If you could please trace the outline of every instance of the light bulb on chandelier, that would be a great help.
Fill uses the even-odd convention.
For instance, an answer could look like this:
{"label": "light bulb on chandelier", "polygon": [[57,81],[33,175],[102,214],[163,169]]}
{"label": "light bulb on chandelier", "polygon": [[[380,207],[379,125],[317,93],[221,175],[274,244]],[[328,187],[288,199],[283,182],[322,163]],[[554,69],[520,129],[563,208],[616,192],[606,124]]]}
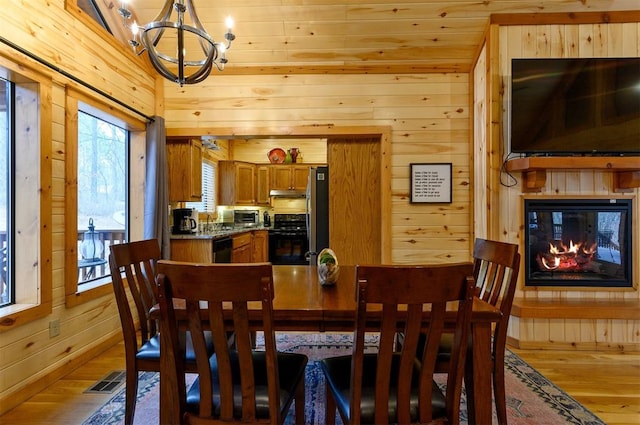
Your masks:
{"label": "light bulb on chandelier", "polygon": [[[207,78],[214,66],[221,72],[227,62],[226,53],[236,36],[232,33],[233,21],[231,17],[227,17],[225,22],[227,30],[224,36],[226,42],[216,42],[206,32],[196,13],[192,0],[166,0],[164,6],[156,17],[146,25],[140,26],[134,21],[130,28],[132,32],[132,38],[129,42],[138,56],[146,51],[153,66],[159,74],[168,79],[178,83],[181,87],[185,84],[196,84]],[[166,43],[161,43],[166,31],[175,31],[177,46],[172,47],[176,51],[175,55],[168,53]],[[125,27],[132,14],[126,5],[126,1],[122,1],[118,11],[122,18]],[[200,47],[194,50],[199,51],[200,55],[193,58],[188,56],[187,45],[191,46],[196,44]],[[174,10],[177,14],[176,21],[171,21],[171,16]],[[186,15],[190,16],[191,26],[185,23]],[[173,67],[178,72],[173,72]]]}

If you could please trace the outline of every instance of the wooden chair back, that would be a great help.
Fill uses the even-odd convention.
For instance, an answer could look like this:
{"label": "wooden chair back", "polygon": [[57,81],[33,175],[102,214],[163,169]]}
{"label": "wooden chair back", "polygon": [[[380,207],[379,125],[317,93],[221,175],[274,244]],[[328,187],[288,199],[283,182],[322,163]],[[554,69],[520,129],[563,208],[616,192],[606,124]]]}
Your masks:
{"label": "wooden chair back", "polygon": [[[280,423],[280,399],[275,337],[272,319],[273,282],[271,265],[267,263],[237,264],[199,264],[170,261],[159,261],[158,266],[158,295],[161,314],[161,326],[164,337],[163,343],[169,342],[169,355],[177,370],[163,376],[178,393],[171,396],[178,398],[181,412],[186,412],[185,378],[181,352],[174,299],[185,299],[187,330],[191,332],[196,359],[196,365],[199,382],[199,412],[195,414],[185,413],[185,421],[193,424],[202,423],[200,418],[211,418],[221,422],[236,422],[238,415],[234,415],[234,395],[242,398],[242,421],[250,423],[260,422],[256,417],[256,384],[254,377],[252,350],[252,331],[261,329],[264,333],[270,419],[271,423]],[[210,326],[215,346],[218,375],[217,381],[213,380],[210,359],[204,347],[203,318]],[[234,388],[233,365],[237,360],[242,383],[240,389]],[[259,317],[250,317],[249,309],[250,303],[258,303],[262,309]],[[227,340],[229,329],[235,332],[235,347],[229,347]],[[219,391],[219,411],[214,407],[212,395]],[[172,403],[170,399],[160,403]],[[231,327],[226,326],[232,321]]]}
{"label": "wooden chair back", "polygon": [[506,340],[507,328],[516,288],[520,264],[520,255],[518,251],[518,245],[509,243],[478,238],[475,240],[473,253],[474,261],[474,275],[476,282],[476,292],[478,297],[499,308],[502,313],[502,320],[496,324],[494,332],[494,352],[498,349],[504,351]]}
{"label": "wooden chair back", "polygon": [[517,245],[498,241],[488,240],[478,238],[475,242],[473,255],[474,259],[474,275],[476,279],[476,290],[479,297],[500,309],[503,317],[495,325],[493,332],[492,352],[493,368],[492,374],[494,398],[498,423],[502,425],[507,425],[506,396],[504,362],[508,325],[517,283],[520,264],[520,256]]}
{"label": "wooden chair back", "polygon": [[[133,358],[140,347],[159,332],[156,321],[151,318],[149,313],[152,306],[156,305],[155,288],[156,264],[161,258],[160,249],[156,239],[138,241],[112,245],[110,248],[109,263],[112,279],[112,283],[119,312],[124,338],[126,355]],[[137,337],[136,321],[139,321],[141,340],[139,345]],[[133,299],[136,312],[132,311],[130,305],[131,298]],[[122,276],[123,271],[127,284],[126,286]]]}
{"label": "wooden chair back", "polygon": [[[432,386],[440,338],[445,326],[446,303],[453,301],[458,301],[457,316],[451,366],[447,380],[446,403],[447,419],[454,424],[458,422],[465,357],[470,324],[474,290],[473,265],[469,263],[431,266],[406,266],[362,265],[357,267],[357,317],[352,362],[350,423],[360,423],[360,405],[363,394],[362,383],[363,373],[375,373],[375,423],[389,423],[389,411],[390,385],[397,389],[397,423],[412,423],[411,404],[416,353],[421,332],[427,337],[424,349],[419,357],[421,364],[419,378],[418,411],[420,424],[432,421]],[[377,332],[380,339],[375,371],[365,371],[363,365],[365,332]],[[399,353],[394,354],[397,331],[403,332],[404,340]],[[371,328],[372,313],[380,316],[380,324],[375,330]],[[422,308],[429,303],[431,312],[427,323],[424,319]],[[392,367],[393,357],[400,355],[400,365],[398,369]],[[390,374],[397,369],[397,377]]]}

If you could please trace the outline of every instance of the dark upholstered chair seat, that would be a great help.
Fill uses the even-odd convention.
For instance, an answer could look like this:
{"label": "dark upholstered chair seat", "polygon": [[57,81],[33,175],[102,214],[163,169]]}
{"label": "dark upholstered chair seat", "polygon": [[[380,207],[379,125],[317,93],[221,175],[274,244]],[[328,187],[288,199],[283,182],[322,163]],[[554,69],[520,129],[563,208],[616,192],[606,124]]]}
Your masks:
{"label": "dark upholstered chair seat", "polygon": [[[161,405],[177,405],[171,423],[199,424],[218,423],[284,424],[291,405],[295,403],[295,420],[298,425],[305,424],[305,370],[308,360],[304,354],[281,353],[277,351],[273,318],[273,276],[271,263],[202,264],[159,260],[157,286],[161,317],[160,322],[165,343],[168,347],[166,364],[176,366],[163,368],[164,389],[161,393]],[[190,330],[196,356],[196,379],[187,391],[185,380],[185,362],[173,361],[181,356],[179,329]],[[204,328],[210,329],[216,348],[214,355],[206,355]],[[256,331],[262,331],[264,339],[264,351],[253,350]],[[174,307],[174,299],[184,300],[186,317],[182,318]],[[260,303],[260,318],[250,318],[250,303]],[[233,344],[229,343],[228,333],[233,328]],[[206,313],[202,308],[206,301]]]}
{"label": "dark upholstered chair seat", "polygon": [[[300,379],[304,379],[304,373],[308,358],[304,355],[292,353],[277,353],[280,385],[280,407],[282,412],[290,404]],[[256,391],[256,417],[261,418],[270,418],[266,366],[266,354],[262,351],[253,351],[253,362]],[[237,355],[231,356],[234,381],[234,416],[240,419],[242,412],[242,394],[240,388],[239,364]],[[200,392],[199,378],[197,378],[190,388],[187,394],[187,410],[196,414],[199,408]],[[219,415],[220,403],[217,361],[215,353],[210,360],[214,390],[214,401],[215,415]]]}
{"label": "dark upholstered chair seat", "polygon": [[[136,358],[140,360],[154,360],[159,361],[160,357],[160,335],[158,334],[148,340],[147,342],[142,345],[136,354]],[[188,363],[195,363],[195,353],[193,349],[193,345],[189,331],[186,335],[186,343],[185,358]],[[205,331],[205,341],[206,339],[207,352],[212,353],[214,352],[213,338],[210,332]]]}
{"label": "dark upholstered chair seat", "polygon": [[[335,397],[337,409],[350,420],[349,413],[351,365],[352,356],[342,356],[322,360],[321,365],[327,379],[327,383]],[[363,391],[360,406],[362,424],[374,424],[375,388],[377,354],[365,354],[363,361]],[[390,424],[397,421],[396,405],[397,401],[397,392],[393,382],[397,381],[397,369],[399,365],[400,356],[395,354],[392,362],[391,383],[389,402],[389,414]],[[433,417],[446,417],[446,399],[434,381],[432,392]],[[411,421],[418,421],[418,378],[420,370],[420,363],[416,360],[412,382],[411,411]]]}
{"label": "dark upholstered chair seat", "polygon": [[[327,400],[325,408],[327,425],[334,425],[337,411],[344,424],[444,423],[459,425],[463,375],[470,327],[475,282],[472,277],[473,267],[471,263],[428,265],[358,265],[356,269],[356,322],[352,355],[325,359],[320,362],[327,383],[326,388]],[[454,341],[445,394],[440,390],[434,379],[435,366],[441,337],[447,320],[447,302],[458,302],[455,320]],[[377,353],[365,352],[365,334],[378,336]],[[421,355],[416,357],[419,337],[423,332],[426,337]],[[397,345],[398,330],[405,336],[403,344]]]}

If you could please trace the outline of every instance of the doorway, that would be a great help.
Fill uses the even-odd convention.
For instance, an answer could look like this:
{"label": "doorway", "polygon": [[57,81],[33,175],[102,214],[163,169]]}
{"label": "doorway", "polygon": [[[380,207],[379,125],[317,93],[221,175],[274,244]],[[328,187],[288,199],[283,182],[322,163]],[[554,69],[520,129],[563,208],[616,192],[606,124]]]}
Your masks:
{"label": "doorway", "polygon": [[[328,124],[313,126],[287,127],[284,133],[281,128],[254,128],[249,131],[238,132],[233,128],[167,128],[167,137],[191,137],[212,136],[218,139],[298,139],[303,138],[328,140],[327,162],[331,168],[338,170],[333,187],[341,192],[332,194],[333,213],[330,207],[330,221],[339,227],[330,230],[331,238],[330,243],[342,264],[371,263],[392,263],[391,220],[391,179],[390,158],[391,126],[351,126],[341,127]],[[346,186],[345,181],[351,182]]]}

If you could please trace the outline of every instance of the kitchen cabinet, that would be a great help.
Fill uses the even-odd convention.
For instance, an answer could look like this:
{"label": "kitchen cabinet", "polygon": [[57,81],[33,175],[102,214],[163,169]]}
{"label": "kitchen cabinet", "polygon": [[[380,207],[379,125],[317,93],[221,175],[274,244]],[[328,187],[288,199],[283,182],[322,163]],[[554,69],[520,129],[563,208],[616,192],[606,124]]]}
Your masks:
{"label": "kitchen cabinet", "polygon": [[232,263],[250,263],[252,260],[252,232],[246,232],[238,235],[234,235],[232,239]]}
{"label": "kitchen cabinet", "polygon": [[254,230],[235,234],[231,236],[227,235],[223,235],[216,237],[190,237],[172,238],[170,241],[171,252],[170,259],[176,261],[181,261],[203,263],[214,263],[215,255],[216,242],[231,240],[231,262],[268,262],[268,230]]}
{"label": "kitchen cabinet", "polygon": [[269,170],[269,166],[264,164],[255,164],[256,188],[256,205],[270,205],[270,194],[269,196],[270,189]]}
{"label": "kitchen cabinet", "polygon": [[190,239],[184,238],[186,239],[170,239],[170,259],[176,261],[181,261],[203,263],[213,263],[213,258],[212,239]]}
{"label": "kitchen cabinet", "polygon": [[255,164],[239,161],[219,161],[218,171],[219,175],[218,179],[219,183],[219,205],[256,205],[255,186]]}
{"label": "kitchen cabinet", "polygon": [[270,165],[270,190],[306,190],[309,172],[310,164],[298,165]]}
{"label": "kitchen cabinet", "polygon": [[196,139],[182,138],[168,139],[166,148],[168,169],[168,194],[170,203],[171,202],[202,201],[202,145],[200,141]]}
{"label": "kitchen cabinet", "polygon": [[252,255],[252,262],[268,262],[268,230],[257,230],[253,232]]}

